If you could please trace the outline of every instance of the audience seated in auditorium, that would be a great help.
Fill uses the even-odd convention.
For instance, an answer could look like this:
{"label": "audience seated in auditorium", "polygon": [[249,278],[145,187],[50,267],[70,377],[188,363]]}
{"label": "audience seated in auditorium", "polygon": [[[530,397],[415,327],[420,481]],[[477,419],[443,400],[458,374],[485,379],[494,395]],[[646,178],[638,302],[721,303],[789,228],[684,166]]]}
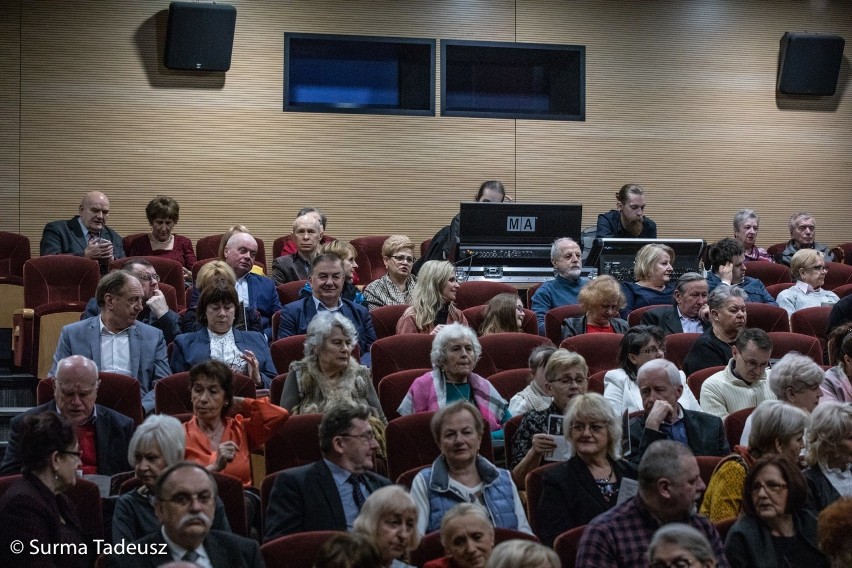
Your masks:
{"label": "audience seated in auditorium", "polygon": [[544,283],[536,290],[531,300],[531,308],[536,314],[538,325],[539,335],[545,335],[545,314],[550,310],[560,306],[578,303],[578,295],[583,286],[589,282],[589,278],[581,277],[582,261],[582,253],[580,247],[574,240],[567,237],[556,239],[551,247],[551,262],[555,270],[555,278]]}
{"label": "audience seated in auditorium", "polygon": [[588,384],[588,366],[582,356],[566,349],[557,349],[550,357],[545,368],[545,392],[553,399],[549,407],[543,410],[530,410],[524,414],[513,441],[511,456],[508,456],[508,465],[517,486],[524,487],[527,474],[541,465],[548,456],[557,461],[567,459],[564,455],[552,456],[558,449],[557,441],[562,435],[562,420],[556,425],[557,431],[553,430],[550,417],[555,414],[561,416],[565,414],[571,400],[587,392]]}
{"label": "audience seated in auditorium", "polygon": [[683,369],[687,376],[699,370],[710,367],[727,365],[733,355],[731,349],[741,329],[746,328],[746,292],[740,288],[722,286],[715,289],[708,298],[711,326],[695,342],[684,360]]}
{"label": "audience seated in auditorium", "polygon": [[168,196],[160,195],[150,201],[146,207],[145,211],[148,222],[151,227],[151,232],[149,236],[135,239],[126,253],[130,256],[155,256],[177,261],[183,266],[184,278],[188,281],[192,280],[192,267],[197,261],[191,240],[185,236],[177,235],[172,232],[179,219],[179,205],[176,200]]}
{"label": "audience seated in auditorium", "polygon": [[700,392],[701,409],[705,412],[724,418],[729,414],[743,409],[756,407],[763,401],[775,398],[769,386],[769,368],[772,349],[772,341],[766,332],[758,328],[745,328],[739,332],[731,350],[733,356],[724,370],[714,374],[703,382]]}
{"label": "audience seated in auditorium", "polygon": [[479,330],[480,336],[498,333],[514,333],[521,332],[525,313],[522,301],[516,293],[503,293],[497,295],[489,300],[485,307],[484,319]]}
{"label": "audience seated in auditorium", "polygon": [[[135,551],[111,556],[105,565],[111,568],[150,568],[174,561],[215,567],[238,566],[249,568],[261,568],[264,564],[258,543],[254,540],[223,531],[211,530],[216,507],[217,485],[211,474],[197,463],[179,462],[164,470],[154,487],[154,506],[163,528],[136,541],[141,550],[148,550],[149,554],[142,554]],[[149,553],[153,549],[161,550],[160,554]]]}
{"label": "audience seated in auditorium", "polygon": [[481,505],[477,503],[459,503],[446,512],[441,520],[440,537],[446,556],[426,563],[423,568],[481,568],[485,566],[490,557],[495,544],[495,532],[488,511]]}
{"label": "audience seated in auditorium", "polygon": [[728,568],[720,537],[710,521],[694,512],[695,500],[705,487],[696,459],[688,448],[677,442],[664,440],[652,444],[641,460],[638,470],[638,494],[595,518],[587,525],[579,545],[576,565],[587,567],[622,566],[638,567],[646,566],[647,552],[654,533],[660,526],[675,522],[685,523],[699,530],[710,542],[719,567]]}
{"label": "audience seated in auditorium", "polygon": [[509,400],[509,410],[512,416],[518,416],[532,410],[543,411],[549,407],[553,398],[547,393],[546,386],[545,370],[548,360],[557,349],[552,345],[541,345],[532,350],[528,362],[530,377],[528,385]]}
{"label": "audience seated in auditorium", "polygon": [[782,455],[794,463],[799,463],[800,453],[805,446],[804,441],[805,430],[810,426],[810,418],[807,412],[778,400],[769,400],[761,403],[750,416],[752,427],[746,442],[734,447],[734,451],[723,459],[716,467],[711,477],[701,503],[700,513],[715,523],[738,516],[740,512],[745,478],[757,459],[770,455]]}
{"label": "audience seated in auditorium", "polygon": [[368,365],[370,347],[377,337],[367,308],[341,297],[344,281],[344,262],[335,254],[320,254],[313,259],[311,269],[310,282],[312,289],[312,295],[287,304],[281,311],[278,337],[283,338],[307,333],[308,326],[313,318],[321,311],[337,311],[350,320],[355,328],[362,356],[361,361]]}
{"label": "audience seated in auditorium", "polygon": [[852,498],[852,432],[852,405],[839,402],[820,402],[811,414],[812,422],[807,434],[807,443],[808,451],[807,460],[808,466],[804,473],[809,485],[809,495],[811,508],[818,513],[836,500],[843,498]]}
{"label": "audience seated in auditorium", "polygon": [[828,345],[832,355],[831,360],[836,361],[836,365],[825,372],[825,378],[821,387],[824,394],[824,401],[835,401],[852,403],[852,383],[850,379],[852,375],[852,322],[835,329],[829,337]]}
{"label": "audience seated in auditorium", "polygon": [[[0,549],[0,562],[4,566],[37,566],[47,568],[81,568],[91,566],[95,558],[88,535],[84,535],[75,507],[63,493],[75,486],[83,449],[78,442],[74,424],[64,416],[49,411],[36,414],[27,414],[19,424],[20,445],[23,476],[11,484],[0,499],[0,524],[3,528],[3,545]],[[48,549],[46,553],[30,556],[32,543],[41,549]],[[22,550],[15,550],[15,543],[20,543]]]}
{"label": "audience seated in auditorium", "polygon": [[[367,302],[365,296],[353,282],[358,266],[356,261],[357,251],[351,243],[340,240],[335,240],[320,246],[318,254],[322,255],[329,254],[337,256],[343,264],[344,272],[344,281],[341,294],[341,298],[345,299],[362,306],[367,307]],[[300,292],[300,297],[304,298],[312,295],[312,287],[309,280],[304,286]]]}
{"label": "audience seated in auditorium", "polygon": [[707,307],[708,287],[706,279],[696,272],[686,272],[676,282],[674,294],[674,304],[670,306],[652,309],[645,311],[640,320],[642,324],[660,327],[666,335],[677,333],[702,333],[710,327],[709,316],[709,307]]}
{"label": "audience seated in auditorium", "polygon": [[746,263],[754,261],[765,261],[774,262],[770,254],[763,248],[757,246],[756,241],[757,234],[759,230],[759,215],[752,209],[741,209],[736,212],[733,220],[734,238],[740,242],[744,250],[744,260]]}
{"label": "audience seated in auditorium", "polygon": [[217,281],[206,286],[202,292],[197,306],[198,320],[206,328],[178,336],[174,341],[170,362],[172,372],[176,373],[188,371],[196,364],[212,359],[222,362],[233,371],[246,375],[253,380],[257,388],[269,388],[277,372],[273,364],[269,346],[264,335],[253,331],[243,331],[234,328],[235,314],[239,302],[235,288],[229,282]]}
{"label": "audience seated in auditorium", "polygon": [[40,255],[69,254],[85,257],[99,262],[102,274],[107,274],[111,260],[125,257],[121,236],[106,225],[110,209],[109,201],[106,195],[98,191],[92,191],[85,195],[79,206],[79,214],[68,220],[60,220],[47,223],[44,228],[40,244]]}
{"label": "audience seated in auditorium", "polygon": [[391,235],[382,245],[382,257],[387,273],[380,278],[368,284],[363,291],[369,309],[390,305],[410,304],[416,278],[411,271],[414,264],[414,245],[408,237],[403,235]]}
{"label": "audience seated in auditorium", "polygon": [[142,309],[143,288],[139,280],[128,272],[114,271],[104,276],[98,284],[96,296],[101,315],[63,326],[53,360],[53,365],[47,376],[55,377],[59,361],[73,354],[82,355],[94,360],[100,370],[119,373],[134,377],[139,381],[143,408],[147,414],[154,410],[154,385],[157,380],[172,373],[167,358],[166,344],[162,331],[136,320]]}
{"label": "audience seated in auditorium", "polygon": [[760,280],[746,276],[747,272],[742,245],[738,240],[731,238],[725,238],[710,246],[708,256],[711,266],[711,271],[706,275],[710,293],[721,284],[742,288],[748,295],[748,301],[774,305],[778,304]]}
{"label": "audience seated in auditorium", "polygon": [[323,415],[319,430],[319,444],[323,459],[318,462],[282,471],[275,477],[266,514],[265,529],[265,540],[301,532],[324,530],[350,530],[365,499],[381,487],[391,485],[389,480],[373,472],[375,453],[379,446],[369,422],[371,411],[366,405],[343,405],[329,408]]}
{"label": "audience seated in auditorium", "polygon": [[684,388],[681,382],[680,374],[674,364],[664,359],[655,359],[644,364],[638,371],[637,382],[642,398],[644,413],[631,419],[629,423],[630,447],[633,454],[628,458],[634,463],[638,463],[651,444],[661,440],[673,440],[688,446],[696,456],[723,456],[729,454],[729,448],[721,418],[702,412],[684,409],[678,402]]}
{"label": "audience seated in auditorium", "polygon": [[634,270],[635,282],[623,281],[622,286],[626,300],[626,306],[621,310],[622,317],[626,319],[629,313],[634,309],[648,305],[663,304],[667,305],[672,303],[675,284],[671,279],[674,271],[673,264],[675,257],[674,251],[665,244],[649,244],[642,247],[636,255]]}
{"label": "audience seated in auditorium", "polygon": [[[143,307],[137,316],[136,320],[159,329],[163,333],[166,343],[171,343],[181,332],[179,315],[168,306],[165,296],[159,288],[160,279],[154,267],[146,259],[137,257],[129,259],[122,269],[136,277],[142,286],[143,294],[142,299]],[[100,309],[96,298],[91,298],[88,303],[83,318],[97,317],[100,313]]]}
{"label": "audience seated in auditorium", "polygon": [[429,261],[424,263],[418,275],[417,281],[412,292],[411,305],[403,314],[396,327],[396,334],[413,333],[438,333],[445,325],[456,323],[467,325],[467,320],[462,312],[454,303],[460,286],[456,277],[455,267],[447,261]]}
{"label": "audience seated in auditorium", "polygon": [[537,509],[537,523],[539,535],[545,544],[552,546],[557,536],[570,529],[587,524],[595,517],[615,506],[618,501],[623,477],[636,479],[636,468],[621,457],[622,417],[615,414],[602,396],[593,392],[574,398],[568,405],[564,421],[564,437],[568,443],[570,459],[546,471],[543,476],[543,485]]}
{"label": "audience seated in auditorium", "polygon": [[[211,471],[218,471],[240,479],[245,487],[250,487],[252,483],[250,453],[261,446],[288,417],[289,413],[266,398],[253,399],[233,396],[233,375],[231,369],[220,361],[209,360],[196,364],[190,371],[190,385],[193,416],[184,426],[186,437],[185,459],[200,464]],[[239,414],[239,418],[231,417]]]}
{"label": "audience seated in auditorium", "polygon": [[[194,303],[197,304],[200,295],[208,285],[223,284],[236,287],[236,277],[232,268],[224,260],[212,260],[201,267],[195,279],[193,291]],[[242,331],[264,332],[260,314],[256,309],[247,307],[240,301],[237,306],[233,327]],[[185,310],[181,319],[181,328],[183,333],[191,333],[207,328],[199,321],[196,304]]]}
{"label": "audience seated in auditorium", "polygon": [[757,461],[746,478],[743,493],[742,514],[729,530],[725,545],[725,554],[733,568],[751,568],[755,566],[829,568],[828,559],[819,551],[817,539],[817,520],[814,512],[806,508],[808,488],[804,478],[797,466],[780,456],[768,456]]}
{"label": "audience seated in auditorium", "polygon": [[337,312],[322,312],[312,319],[307,329],[303,359],[291,363],[288,375],[285,381],[279,405],[294,414],[322,413],[331,407],[343,404],[368,404],[374,416],[384,422],[385,418],[375,391],[369,369],[361,364],[351,356],[358,334],[349,319]]}
{"label": "audience seated in auditorium", "polygon": [[671,523],[661,527],[655,532],[648,549],[648,568],[674,568],[680,566],[704,568],[713,568],[718,565],[711,545],[706,536],[691,526],[681,523]]}
{"label": "audience seated in auditorium", "polygon": [[618,317],[619,311],[625,304],[625,298],[618,281],[608,275],[601,275],[579,290],[578,301],[585,311],[583,316],[564,319],[561,326],[562,334],[562,339],[588,333],[607,333],[624,334],[629,327],[627,321]]}
{"label": "audience seated in auditorium", "polygon": [[811,249],[802,249],[794,254],[790,263],[790,268],[795,284],[791,287],[780,292],[777,299],[778,305],[786,310],[790,315],[799,310],[810,307],[817,307],[836,304],[840,299],[834,292],[822,288],[828,269],[825,256],[821,252]]}
{"label": "audience seated in auditorium", "polygon": [[[636,379],[638,371],[647,361],[665,358],[665,338],[660,327],[652,326],[634,326],[627,331],[622,339],[617,356],[619,367],[608,371],[604,376],[604,396],[615,413],[620,416],[626,413],[630,414],[644,409],[642,398]],[[684,409],[700,411],[701,408],[690,388],[685,388],[686,378],[680,370],[681,383],[684,387],[678,402]]]}
{"label": "audience seated in auditorium", "polygon": [[784,250],[776,256],[775,261],[790,266],[794,255],[798,250],[811,249],[823,253],[826,262],[830,262],[834,260],[833,254],[827,245],[815,241],[815,220],[812,214],[805,212],[801,212],[791,215],[789,222],[789,229],[791,238],[788,242]]}
{"label": "audience seated in auditorium", "polygon": [[615,195],[617,200],[616,209],[598,215],[597,222],[596,238],[630,238],[657,239],[657,227],[655,222],[645,215],[646,202],[643,188],[636,184],[625,184]]}
{"label": "audience seated in auditorium", "polygon": [[26,411],[13,418],[10,427],[10,435],[0,471],[0,475],[19,474],[28,449],[24,445],[23,428],[28,416],[48,412],[56,412],[69,419],[78,432],[81,450],[79,468],[85,474],[96,474],[110,476],[130,469],[127,459],[127,449],[135,426],[132,419],[120,413],[96,403],[99,383],[97,366],[92,360],[80,355],[71,355],[57,362],[54,380],[54,400]]}
{"label": "audience seated in auditorium", "polygon": [[293,239],[297,247],[295,252],[281,256],[275,259],[272,268],[272,277],[276,285],[288,282],[308,279],[311,261],[318,252],[323,232],[322,225],[318,217],[314,214],[303,214],[295,219],[293,223]]}
{"label": "audience seated in auditorium", "polygon": [[502,424],[511,417],[508,408],[508,404],[489,381],[473,372],[482,351],[479,341],[472,329],[462,324],[450,324],[443,327],[434,337],[431,352],[432,370],[415,379],[398,409],[400,416],[420,412],[435,411],[457,401],[472,401],[478,409],[491,431],[501,431]]}
{"label": "audience seated in auditorium", "polygon": [[412,498],[403,486],[392,485],[378,489],[366,498],[353,525],[353,533],[365,536],[376,545],[382,558],[382,562],[374,568],[415,568],[406,561],[413,550],[417,548],[423,533],[417,531],[418,510]]}
{"label": "audience seated in auditorium", "polygon": [[[477,192],[474,199],[475,202],[494,203],[499,203],[507,200],[505,188],[501,182],[496,180],[490,180],[482,183]],[[450,261],[457,261],[457,250],[459,245],[460,217],[460,213],[457,213],[453,218],[449,226],[449,232],[443,250],[443,258]]]}
{"label": "audience seated in auditorium", "polygon": [[[156,514],[153,503],[154,489],[160,474],[167,468],[183,460],[185,451],[185,433],[179,420],[171,416],[161,414],[149,416],[135,431],[130,441],[127,456],[134,469],[136,479],[141,483],[139,487],[120,496],[115,504],[112,526],[112,543],[130,542],[160,530],[161,523]],[[222,501],[217,497],[212,529],[231,531]]]}
{"label": "audience seated in auditorium", "polygon": [[511,529],[531,533],[523,503],[508,471],[497,467],[478,454],[483,435],[487,435],[484,418],[475,405],[465,401],[458,401],[437,411],[431,419],[431,428],[434,439],[442,454],[428,467],[419,472],[412,483],[411,493],[419,512],[417,529],[422,534],[439,530],[442,516],[453,506],[461,502],[474,502],[485,506],[495,527]]}

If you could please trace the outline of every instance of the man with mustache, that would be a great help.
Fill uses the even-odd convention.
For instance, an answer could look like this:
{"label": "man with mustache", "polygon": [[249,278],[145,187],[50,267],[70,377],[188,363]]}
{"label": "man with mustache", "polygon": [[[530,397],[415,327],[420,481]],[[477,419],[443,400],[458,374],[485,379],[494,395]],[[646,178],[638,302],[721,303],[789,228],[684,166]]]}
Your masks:
{"label": "man with mustache", "polygon": [[596,238],[630,238],[657,239],[657,228],[655,222],[646,216],[644,212],[646,205],[643,188],[636,184],[626,184],[615,194],[617,199],[616,209],[598,215]]}
{"label": "man with mustache", "polygon": [[168,562],[189,562],[201,567],[216,568],[249,567],[262,568],[264,564],[259,546],[256,541],[223,531],[211,530],[216,504],[217,486],[211,474],[200,465],[190,462],[179,462],[166,469],[160,476],[154,489],[155,501],[155,512],[162,525],[160,530],[133,542],[137,549],[132,553],[112,556],[107,566],[126,568],[154,568]]}
{"label": "man with mustache", "polygon": [[581,277],[582,261],[582,254],[579,246],[572,238],[562,237],[553,242],[551,249],[551,260],[556,273],[555,279],[542,284],[532,297],[531,304],[532,309],[536,314],[540,336],[545,334],[545,315],[550,309],[571,304],[577,304],[580,289],[589,282],[588,278]]}

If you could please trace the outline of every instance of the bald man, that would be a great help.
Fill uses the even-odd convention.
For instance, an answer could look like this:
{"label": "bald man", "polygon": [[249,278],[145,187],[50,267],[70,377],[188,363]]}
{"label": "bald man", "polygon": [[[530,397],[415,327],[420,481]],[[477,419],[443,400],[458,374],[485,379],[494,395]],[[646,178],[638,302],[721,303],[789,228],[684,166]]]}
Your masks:
{"label": "bald man", "polygon": [[9,443],[0,470],[0,475],[20,474],[21,464],[19,441],[20,431],[25,416],[49,411],[62,414],[75,424],[80,445],[83,474],[113,475],[131,469],[127,460],[128,446],[135,427],[132,419],[106,407],[96,404],[99,382],[97,365],[89,358],[79,355],[72,355],[58,361],[54,381],[54,400],[29,410],[15,417],[11,422],[11,433]]}
{"label": "bald man", "polygon": [[79,207],[79,214],[68,220],[59,220],[48,223],[44,228],[40,246],[40,255],[69,254],[85,257],[100,262],[101,274],[106,274],[113,259],[123,258],[125,254],[122,243],[122,237],[116,232],[106,226],[110,208],[109,201],[106,195],[97,191],[91,191],[84,196]]}

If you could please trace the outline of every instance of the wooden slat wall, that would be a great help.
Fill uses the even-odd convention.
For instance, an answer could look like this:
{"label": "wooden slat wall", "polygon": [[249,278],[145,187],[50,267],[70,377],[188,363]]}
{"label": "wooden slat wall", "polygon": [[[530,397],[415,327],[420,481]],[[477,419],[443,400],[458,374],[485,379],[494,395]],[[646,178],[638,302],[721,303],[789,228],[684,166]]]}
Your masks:
{"label": "wooden slat wall", "polygon": [[[470,199],[483,179],[502,179],[517,200],[583,202],[586,225],[613,203],[612,193],[632,180],[647,186],[650,215],[659,223],[661,236],[697,236],[713,239],[729,235],[733,211],[751,205],[762,214],[761,244],[786,240],[786,219],[792,211],[807,207],[817,215],[819,240],[834,244],[852,239],[847,220],[852,203],[852,122],[849,57],[844,58],[839,95],[810,101],[777,100],[774,90],[779,39],[785,30],[839,33],[852,43],[848,1],[772,2],[711,0],[636,2],[522,0],[460,1],[232,1],[238,13],[232,68],[226,75],[198,76],[165,70],[160,65],[167,3],[105,1],[84,3],[18,0],[0,3],[0,64],[3,127],[0,131],[0,197],[16,205],[0,211],[0,227],[29,235],[36,253],[43,223],[73,214],[84,191],[101,188],[112,198],[111,224],[123,234],[145,230],[144,205],[160,192],[176,197],[183,207],[178,232],[194,239],[242,221],[267,242],[288,231],[294,212],[303,205],[320,205],[330,216],[329,233],[342,238],[397,232],[424,240],[449,221],[459,199]],[[284,31],[577,44],[587,45],[587,121],[577,122],[282,113]]]}

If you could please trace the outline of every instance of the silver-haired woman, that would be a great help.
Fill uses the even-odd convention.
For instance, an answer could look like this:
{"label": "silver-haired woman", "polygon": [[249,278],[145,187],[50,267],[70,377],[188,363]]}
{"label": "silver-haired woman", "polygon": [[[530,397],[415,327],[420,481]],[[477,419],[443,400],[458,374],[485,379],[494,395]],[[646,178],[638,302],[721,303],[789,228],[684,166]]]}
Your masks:
{"label": "silver-haired woman", "polygon": [[803,471],[810,489],[809,494],[813,510],[820,511],[838,499],[852,497],[852,405],[832,401],[819,404],[812,414],[812,424],[807,434],[808,444],[808,452],[807,461],[810,466]]}
{"label": "silver-haired woman", "polygon": [[648,549],[649,568],[668,568],[674,566],[683,566],[703,568],[714,568],[717,564],[712,548],[706,536],[692,526],[682,523],[672,523],[663,526],[655,532]]}
{"label": "silver-haired woman", "polygon": [[304,358],[291,364],[279,405],[294,414],[321,413],[332,406],[340,404],[366,404],[372,408],[375,417],[385,420],[371,377],[369,368],[362,365],[352,357],[352,351],[358,340],[357,332],[349,319],[336,312],[322,312],[313,318],[308,326],[304,347]]}
{"label": "silver-haired woman", "polygon": [[455,401],[470,401],[478,408],[491,431],[499,431],[506,420],[511,417],[507,403],[488,380],[472,372],[481,354],[482,349],[474,331],[465,325],[459,324],[451,324],[442,328],[436,335],[432,343],[431,358],[433,370],[415,379],[398,410],[400,416],[420,412],[435,411]]}

